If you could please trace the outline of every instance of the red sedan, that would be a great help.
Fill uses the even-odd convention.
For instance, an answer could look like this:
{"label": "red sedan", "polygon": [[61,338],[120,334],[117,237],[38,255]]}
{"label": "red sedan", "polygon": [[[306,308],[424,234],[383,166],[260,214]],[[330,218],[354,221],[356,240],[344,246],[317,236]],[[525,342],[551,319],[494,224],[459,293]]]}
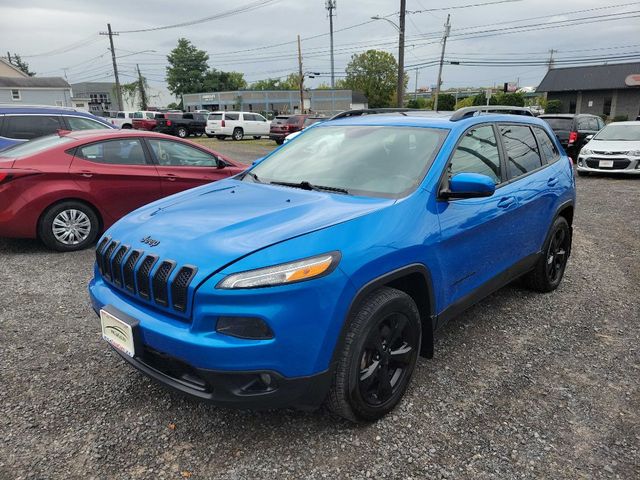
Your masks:
{"label": "red sedan", "polygon": [[194,187],[234,175],[244,170],[244,166],[197,144],[158,133],[121,130],[87,130],[83,131],[65,132],[40,138],[0,152],[0,237],[39,238],[50,248],[61,251],[80,250],[92,244],[101,232],[130,211],[160,198]]}

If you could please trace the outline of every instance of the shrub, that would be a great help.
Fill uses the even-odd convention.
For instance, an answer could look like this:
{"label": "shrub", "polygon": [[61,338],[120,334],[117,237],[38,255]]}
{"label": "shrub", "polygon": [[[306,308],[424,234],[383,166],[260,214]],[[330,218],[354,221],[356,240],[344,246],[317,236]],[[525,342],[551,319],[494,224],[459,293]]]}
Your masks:
{"label": "shrub", "polygon": [[438,100],[438,109],[442,111],[450,111],[454,110],[456,102],[454,95],[444,93],[446,94],[440,94]]}
{"label": "shrub", "polygon": [[549,100],[551,101],[547,101],[546,110],[545,108],[545,113],[561,113],[562,109],[562,102],[559,100]]}

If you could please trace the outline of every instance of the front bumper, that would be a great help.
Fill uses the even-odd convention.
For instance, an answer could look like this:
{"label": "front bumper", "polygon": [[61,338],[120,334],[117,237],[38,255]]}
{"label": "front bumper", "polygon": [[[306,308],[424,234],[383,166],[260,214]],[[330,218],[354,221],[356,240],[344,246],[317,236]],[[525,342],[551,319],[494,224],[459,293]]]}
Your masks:
{"label": "front bumper", "polygon": [[[640,157],[623,156],[619,155],[613,156],[585,155],[580,154],[578,158],[576,169],[583,172],[615,173],[619,173],[640,175]],[[608,162],[612,162],[612,166],[601,166],[601,161]]]}

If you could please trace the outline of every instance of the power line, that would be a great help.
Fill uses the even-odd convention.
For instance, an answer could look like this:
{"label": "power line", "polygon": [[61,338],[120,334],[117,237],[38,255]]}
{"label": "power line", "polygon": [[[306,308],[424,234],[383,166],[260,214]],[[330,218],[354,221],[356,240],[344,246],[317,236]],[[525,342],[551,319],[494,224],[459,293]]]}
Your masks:
{"label": "power line", "polygon": [[471,4],[456,6],[443,7],[437,8],[433,8],[411,11],[407,10],[406,14],[415,14],[431,12],[438,11],[445,11],[457,9],[462,9],[501,4],[508,3],[513,3],[523,1],[521,0],[499,0],[487,2]]}

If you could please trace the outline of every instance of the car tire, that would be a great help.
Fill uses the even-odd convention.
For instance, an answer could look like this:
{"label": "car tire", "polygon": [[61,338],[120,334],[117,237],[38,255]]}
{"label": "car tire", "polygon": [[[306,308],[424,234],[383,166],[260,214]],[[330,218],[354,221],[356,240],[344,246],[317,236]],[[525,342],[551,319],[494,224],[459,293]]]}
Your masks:
{"label": "car tire", "polygon": [[329,410],[339,416],[354,422],[367,422],[377,420],[393,409],[401,400],[409,383],[416,364],[421,342],[421,324],[420,317],[416,304],[410,296],[400,290],[384,287],[373,292],[365,299],[351,318],[341,349],[337,354],[337,363],[334,371],[332,385],[325,403]]}
{"label": "car tire", "polygon": [[236,127],[233,131],[232,137],[234,141],[239,141],[243,139],[244,135],[242,128]]}
{"label": "car tire", "polygon": [[197,132],[193,134],[194,136],[200,138],[198,137],[202,137],[203,133],[201,132]]}
{"label": "car tire", "polygon": [[533,290],[543,293],[551,292],[559,286],[563,277],[571,250],[572,235],[570,226],[565,218],[561,216],[556,218],[548,234],[542,250],[543,253],[538,260],[533,270],[524,276],[523,279],[526,286]]}
{"label": "car tire", "polygon": [[184,138],[188,137],[189,133],[187,129],[184,127],[179,127],[176,132],[178,137],[180,138]]}
{"label": "car tire", "polygon": [[[76,201],[64,201],[53,206],[46,210],[40,219],[38,227],[38,235],[41,240],[48,248],[63,252],[82,250],[93,244],[99,234],[100,224],[98,217],[93,208],[84,203]],[[68,231],[68,239],[64,238]]]}
{"label": "car tire", "polygon": [[132,125],[126,124],[125,124],[120,128],[125,129],[132,129]]}
{"label": "car tire", "polygon": [[254,136],[252,137],[256,140],[260,140],[262,137],[258,135],[259,136]]}
{"label": "car tire", "polygon": [[279,139],[275,140],[275,141],[277,145],[282,145],[284,142],[284,140],[282,139]]}
{"label": "car tire", "polygon": [[221,141],[224,141],[226,137],[222,135],[217,135],[216,138]]}
{"label": "car tire", "polygon": [[209,138],[213,138],[215,136],[211,134],[207,134],[205,135]]}

